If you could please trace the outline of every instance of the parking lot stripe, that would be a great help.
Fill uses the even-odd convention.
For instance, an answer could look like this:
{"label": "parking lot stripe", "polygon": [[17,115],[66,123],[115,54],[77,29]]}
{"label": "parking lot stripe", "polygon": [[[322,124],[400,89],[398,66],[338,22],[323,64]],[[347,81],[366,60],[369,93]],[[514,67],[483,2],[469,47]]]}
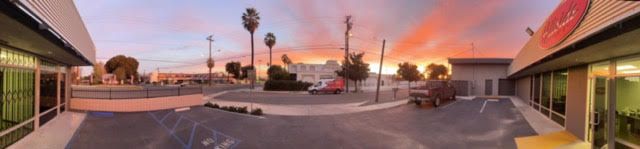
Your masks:
{"label": "parking lot stripe", "polygon": [[486,106],[487,102],[487,100],[485,100],[482,107],[479,112],[479,113],[483,113],[484,110]]}
{"label": "parking lot stripe", "polygon": [[455,101],[440,108],[442,108],[443,109],[450,106],[451,105],[452,105],[458,102],[460,100],[455,100]]}
{"label": "parking lot stripe", "polygon": [[198,124],[199,123],[194,122],[194,124],[193,124],[189,140],[188,141],[187,148],[192,148],[193,144],[194,137],[196,128]]}
{"label": "parking lot stripe", "polygon": [[168,113],[160,119],[161,124],[168,116],[169,115],[173,112],[170,112]]}

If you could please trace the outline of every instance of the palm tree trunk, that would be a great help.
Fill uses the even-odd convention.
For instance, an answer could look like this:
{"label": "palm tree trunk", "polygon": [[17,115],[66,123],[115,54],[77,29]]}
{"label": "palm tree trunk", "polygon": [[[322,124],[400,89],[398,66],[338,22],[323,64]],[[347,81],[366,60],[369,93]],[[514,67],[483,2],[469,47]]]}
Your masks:
{"label": "palm tree trunk", "polygon": [[272,64],[272,49],[270,46],[269,53],[269,68]]}
{"label": "palm tree trunk", "polygon": [[[255,70],[254,61],[254,42],[253,33],[251,33],[251,67],[252,67],[251,69]],[[251,79],[250,82],[250,89],[254,89],[254,87],[255,79],[253,78],[249,78]]]}

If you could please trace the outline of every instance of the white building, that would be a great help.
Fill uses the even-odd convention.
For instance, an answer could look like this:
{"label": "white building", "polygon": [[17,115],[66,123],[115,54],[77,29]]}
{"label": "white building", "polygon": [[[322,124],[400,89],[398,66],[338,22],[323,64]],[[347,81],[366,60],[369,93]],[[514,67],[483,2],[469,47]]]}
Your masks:
{"label": "white building", "polygon": [[[381,75],[380,84],[382,86],[395,86],[397,85],[397,81],[394,80],[395,75],[389,74],[383,74]],[[359,84],[359,85],[367,87],[368,86],[376,86],[377,84],[378,73],[370,72],[368,78]]]}
{"label": "white building", "polygon": [[335,60],[329,60],[324,64],[305,64],[301,63],[295,64],[291,64],[288,66],[288,70],[291,74],[296,76],[296,80],[301,81],[314,83],[319,81],[321,79],[335,79],[337,76],[336,71],[340,70],[341,69],[341,65]]}

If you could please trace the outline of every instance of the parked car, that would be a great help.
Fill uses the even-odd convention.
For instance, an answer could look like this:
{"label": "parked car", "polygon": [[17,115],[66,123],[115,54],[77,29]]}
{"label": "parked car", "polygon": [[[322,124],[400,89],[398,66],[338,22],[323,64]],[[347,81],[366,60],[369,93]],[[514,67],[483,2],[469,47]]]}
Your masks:
{"label": "parked car", "polygon": [[310,94],[329,93],[340,94],[344,89],[344,80],[339,78],[337,79],[324,79],[319,81],[319,82],[308,88],[308,90]]}
{"label": "parked car", "polygon": [[456,92],[454,87],[447,81],[429,81],[423,86],[415,87],[410,89],[409,94],[410,92],[410,97],[413,97],[412,101],[417,105],[421,105],[424,102],[431,102],[436,107],[440,106],[441,102],[446,99],[455,100],[455,96]]}

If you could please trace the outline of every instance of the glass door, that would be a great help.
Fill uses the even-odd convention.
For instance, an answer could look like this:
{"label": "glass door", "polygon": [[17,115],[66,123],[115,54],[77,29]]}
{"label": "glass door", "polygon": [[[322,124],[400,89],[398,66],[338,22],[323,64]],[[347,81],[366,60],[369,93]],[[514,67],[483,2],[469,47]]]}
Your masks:
{"label": "glass door", "polygon": [[599,148],[606,147],[607,143],[607,124],[608,126],[607,118],[608,108],[607,104],[608,98],[608,80],[606,77],[598,76],[591,79],[591,84],[590,91],[591,95],[590,104],[590,110],[589,123],[590,121],[589,129],[590,139],[592,144],[594,148]]}

